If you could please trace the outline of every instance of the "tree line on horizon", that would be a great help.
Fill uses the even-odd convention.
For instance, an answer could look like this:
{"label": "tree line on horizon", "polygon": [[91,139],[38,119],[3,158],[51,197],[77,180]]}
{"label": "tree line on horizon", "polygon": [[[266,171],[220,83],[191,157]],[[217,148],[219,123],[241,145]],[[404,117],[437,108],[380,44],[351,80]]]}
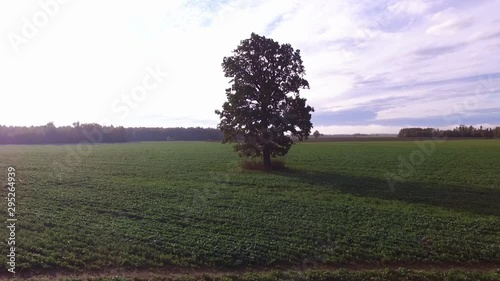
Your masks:
{"label": "tree line on horizon", "polygon": [[[221,141],[223,138],[223,132],[215,128],[191,127],[154,128],[148,127],[133,127],[127,128],[120,126],[103,126],[95,123],[83,124],[76,122],[71,126],[63,126],[57,127],[51,122],[42,126],[4,126],[0,125],[0,144],[67,144],[84,142],[97,143],[109,143],[143,141]],[[412,137],[464,137],[487,138],[496,138],[500,137],[500,127],[492,128],[486,128],[461,125],[451,130],[442,130],[434,128],[405,128],[401,129],[398,135],[399,138]],[[243,140],[242,136],[238,136],[238,140]]]}
{"label": "tree line on horizon", "polygon": [[500,127],[492,128],[484,128],[481,126],[478,128],[471,126],[460,125],[455,128],[450,130],[442,130],[434,128],[404,128],[399,131],[398,137],[402,138],[407,137],[462,137],[485,138],[495,138],[500,137]]}
{"label": "tree line on horizon", "polygon": [[57,127],[51,122],[42,126],[0,126],[0,144],[66,144],[86,142],[95,143],[111,143],[122,142],[145,141],[165,141],[169,140],[174,141],[218,141],[222,140],[223,134],[220,130],[213,128],[191,127],[185,128],[181,127],[167,128],[159,128],[137,127],[126,128],[121,126],[102,126],[96,123],[82,124],[78,122],[73,123],[73,126],[63,126]]}

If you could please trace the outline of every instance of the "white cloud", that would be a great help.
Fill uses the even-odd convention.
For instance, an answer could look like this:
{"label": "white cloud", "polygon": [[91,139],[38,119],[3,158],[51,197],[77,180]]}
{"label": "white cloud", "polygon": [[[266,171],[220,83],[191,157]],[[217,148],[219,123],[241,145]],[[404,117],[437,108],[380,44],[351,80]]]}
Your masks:
{"label": "white cloud", "polygon": [[369,134],[393,134],[398,133],[402,126],[388,126],[373,124],[366,124],[368,125],[346,126],[315,126],[313,130],[317,130],[323,134],[354,134],[358,133]]}
{"label": "white cloud", "polygon": [[437,35],[454,34],[458,32],[462,29],[467,26],[468,22],[466,21],[461,21],[457,19],[450,19],[440,23],[432,26],[427,29],[426,32],[428,34]]}
{"label": "white cloud", "polygon": [[424,13],[430,8],[431,4],[431,2],[422,0],[402,0],[404,1],[399,1],[395,3],[388,6],[388,10],[393,13],[402,13],[416,15],[420,15]]}
{"label": "white cloud", "polygon": [[468,13],[463,13],[463,11],[457,11],[457,9],[451,7],[433,14],[431,18],[432,25],[426,29],[426,33],[429,34],[438,36],[449,35],[453,35],[457,33],[462,31],[468,27],[473,27],[474,18],[468,15]]}

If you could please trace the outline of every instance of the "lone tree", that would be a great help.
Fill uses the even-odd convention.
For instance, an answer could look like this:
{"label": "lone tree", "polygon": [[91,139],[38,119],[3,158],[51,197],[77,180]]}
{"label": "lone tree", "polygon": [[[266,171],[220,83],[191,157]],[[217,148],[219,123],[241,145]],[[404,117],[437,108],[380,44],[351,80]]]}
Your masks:
{"label": "lone tree", "polygon": [[300,50],[294,50],[290,44],[281,44],[271,39],[252,33],[250,38],[242,41],[230,57],[224,57],[222,65],[225,76],[230,78],[231,88],[226,89],[227,100],[222,107],[222,111],[216,109],[215,113],[220,117],[219,129],[224,133],[223,143],[237,142],[234,149],[239,152],[240,157],[262,157],[264,169],[272,169],[271,157],[286,155],[294,142],[292,136],[301,141],[308,138],[312,127],[311,118],[311,113],[315,110],[306,104],[306,99],[299,96],[299,89],[309,88],[309,82],[304,79],[305,71],[300,54]]}
{"label": "lone tree", "polygon": [[319,138],[321,134],[320,133],[318,130],[315,130],[313,134],[314,138],[317,139]]}

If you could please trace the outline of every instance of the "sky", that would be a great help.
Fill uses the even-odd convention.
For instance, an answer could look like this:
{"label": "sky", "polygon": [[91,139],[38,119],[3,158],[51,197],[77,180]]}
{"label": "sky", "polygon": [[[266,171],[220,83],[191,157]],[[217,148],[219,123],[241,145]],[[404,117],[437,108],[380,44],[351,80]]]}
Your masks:
{"label": "sky", "polygon": [[483,126],[500,126],[500,1],[402,0],[376,0],[246,1],[204,0],[170,1],[24,0],[26,1],[0,1],[0,124],[28,126],[54,122],[56,126],[70,125],[74,122],[127,126],[162,127],[194,126],[215,127],[219,118],[213,111],[222,107],[229,80],[224,77],[221,65],[224,56],[230,56],[239,43],[253,32],[300,49],[310,89],[302,90],[301,94],[315,110],[312,120],[315,129],[327,134],[372,133],[396,133],[403,127],[419,127],[452,128],[460,124]]}

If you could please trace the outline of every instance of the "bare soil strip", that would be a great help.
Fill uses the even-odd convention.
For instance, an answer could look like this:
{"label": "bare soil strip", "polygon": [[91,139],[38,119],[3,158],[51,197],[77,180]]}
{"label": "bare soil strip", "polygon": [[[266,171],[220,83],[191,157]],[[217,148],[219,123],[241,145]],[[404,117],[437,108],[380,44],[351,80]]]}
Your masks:
{"label": "bare soil strip", "polygon": [[480,272],[484,273],[500,271],[500,264],[485,263],[468,265],[447,263],[448,264],[430,264],[421,263],[417,264],[390,264],[378,265],[360,264],[338,265],[298,266],[253,267],[230,269],[203,267],[194,268],[180,267],[167,267],[159,269],[130,269],[120,268],[74,273],[54,270],[37,273],[22,273],[14,275],[10,273],[0,273],[0,280],[29,280],[27,279],[46,280],[78,279],[99,278],[110,278],[117,277],[134,279],[133,278],[149,279],[156,278],[189,276],[193,277],[206,275],[211,276],[234,275],[242,275],[246,273],[263,273],[275,271],[295,271],[300,272],[310,270],[335,271],[341,270],[358,271],[368,271],[390,269],[396,270],[403,269],[418,271],[437,272],[445,272],[453,270],[458,270],[466,272]]}

